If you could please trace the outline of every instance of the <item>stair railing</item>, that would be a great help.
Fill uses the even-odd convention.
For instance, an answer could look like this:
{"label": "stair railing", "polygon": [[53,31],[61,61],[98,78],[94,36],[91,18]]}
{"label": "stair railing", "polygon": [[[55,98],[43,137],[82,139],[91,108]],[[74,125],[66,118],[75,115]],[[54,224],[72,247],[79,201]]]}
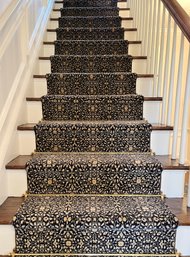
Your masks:
{"label": "stair railing", "polygon": [[147,73],[154,73],[153,86],[153,96],[163,96],[162,106],[160,112],[160,123],[170,126],[173,126],[173,135],[171,139],[171,143],[170,152],[173,159],[179,158],[179,163],[184,164],[187,158],[187,141],[190,140],[190,133],[189,129],[190,125],[189,113],[190,105],[190,18],[188,15],[176,0],[128,0],[127,4],[134,18],[134,25],[138,28],[137,39],[142,41],[142,55],[147,54]]}

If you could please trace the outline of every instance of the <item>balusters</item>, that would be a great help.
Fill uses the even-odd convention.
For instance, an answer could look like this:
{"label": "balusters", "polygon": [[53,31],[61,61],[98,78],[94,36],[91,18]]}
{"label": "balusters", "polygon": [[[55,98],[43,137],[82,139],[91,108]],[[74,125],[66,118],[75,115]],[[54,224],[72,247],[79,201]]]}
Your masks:
{"label": "balusters", "polygon": [[163,85],[163,97],[162,106],[161,123],[164,124],[165,124],[166,120],[167,102],[168,84],[168,74],[169,70],[170,48],[170,39],[171,39],[170,35],[171,29],[171,17],[168,13],[168,20],[167,25],[168,23],[167,30],[167,41],[166,45],[165,60],[164,74]]}
{"label": "balusters", "polygon": [[186,155],[186,149],[187,143],[186,145],[187,139],[187,125],[188,121],[189,107],[190,89],[190,43],[189,46],[189,50],[188,61],[187,72],[186,83],[184,99],[183,110],[182,127],[181,132],[181,136],[180,153],[179,162],[180,164],[184,164],[185,163]]}
{"label": "balusters", "polygon": [[176,93],[175,111],[174,114],[174,122],[173,137],[172,154],[172,159],[176,159],[177,157],[177,146],[178,134],[179,122],[180,104],[181,94],[182,76],[183,67],[184,55],[184,36],[182,32],[181,31],[180,49],[180,54],[178,68],[177,82]]}
{"label": "balusters", "polygon": [[173,38],[172,55],[171,65],[170,70],[169,90],[168,97],[168,102],[167,119],[167,125],[171,126],[172,124],[172,110],[174,102],[173,101],[174,82],[175,69],[176,51],[176,41],[177,31],[177,27],[176,23],[174,23]]}

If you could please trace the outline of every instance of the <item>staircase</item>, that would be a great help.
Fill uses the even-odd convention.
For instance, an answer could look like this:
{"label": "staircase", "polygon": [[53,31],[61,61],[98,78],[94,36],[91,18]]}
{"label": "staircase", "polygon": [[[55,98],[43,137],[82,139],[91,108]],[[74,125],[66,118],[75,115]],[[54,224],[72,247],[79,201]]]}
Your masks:
{"label": "staircase", "polygon": [[[44,43],[44,51],[39,58],[39,74],[34,75],[34,79],[40,80],[41,89],[35,84],[33,97],[27,97],[27,106],[29,114],[29,123],[17,126],[23,141],[21,152],[26,155],[18,158],[22,164],[18,168],[25,167],[27,174],[27,192],[23,201],[12,222],[15,230],[16,245],[14,256],[84,256],[88,255],[97,256],[177,256],[176,243],[176,234],[179,229],[179,223],[178,219],[165,202],[162,191],[168,196],[180,196],[184,193],[182,188],[177,191],[170,190],[165,182],[170,176],[159,154],[168,154],[169,137],[172,127],[157,124],[162,97],[152,97],[149,89],[143,87],[147,82],[138,83],[138,79],[151,79],[152,75],[145,75],[146,56],[139,56],[137,46],[140,42],[134,40],[133,36],[127,39],[127,34],[136,31],[132,28],[127,29],[122,27],[122,22],[131,22],[131,18],[120,19],[117,1],[109,0],[67,0],[56,4],[62,8],[53,10],[62,16],[50,18],[54,25],[58,23],[58,28],[48,28],[48,37]],[[182,169],[177,175],[180,181],[184,181],[184,171],[189,167],[176,165],[178,171]],[[15,159],[7,165],[7,169],[12,169]],[[26,180],[19,190],[23,191],[26,186]],[[170,168],[175,175],[176,171],[173,164]],[[33,156],[28,155],[35,149]],[[52,41],[56,33],[56,42]],[[126,13],[128,8],[123,8]],[[50,54],[52,50],[56,52]]]}

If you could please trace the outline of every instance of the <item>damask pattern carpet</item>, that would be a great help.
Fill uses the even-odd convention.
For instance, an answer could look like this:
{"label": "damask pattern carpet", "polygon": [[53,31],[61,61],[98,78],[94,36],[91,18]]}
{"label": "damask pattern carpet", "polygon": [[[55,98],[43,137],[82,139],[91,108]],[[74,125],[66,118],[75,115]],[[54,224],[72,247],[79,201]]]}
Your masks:
{"label": "damask pattern carpet", "polygon": [[144,97],[136,94],[136,86],[137,74],[132,73],[132,56],[128,55],[128,41],[124,39],[124,30],[121,26],[121,20],[117,6],[117,1],[109,0],[65,0],[60,11],[59,26],[56,30],[57,38],[55,42],[55,55],[50,57],[51,67],[51,73],[46,75],[48,94],[41,98],[43,116],[43,120],[35,125],[36,147],[36,152],[26,166],[28,182],[28,196],[12,221],[16,231],[16,247],[15,252],[24,256],[127,256],[173,256],[176,252],[175,246],[176,232],[178,221],[161,198],[161,183],[162,165],[151,152],[150,143],[152,125],[142,118]]}

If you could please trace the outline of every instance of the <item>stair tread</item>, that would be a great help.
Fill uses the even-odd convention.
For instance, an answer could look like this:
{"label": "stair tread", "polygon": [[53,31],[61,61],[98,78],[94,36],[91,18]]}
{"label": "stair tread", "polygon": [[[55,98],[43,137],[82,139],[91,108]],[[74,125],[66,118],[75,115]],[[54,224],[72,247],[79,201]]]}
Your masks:
{"label": "stair tread", "polygon": [[[123,31],[137,31],[137,28],[124,28]],[[56,29],[47,29],[47,32],[55,32],[58,30]],[[94,30],[99,30],[104,29],[106,28],[91,28]],[[69,30],[79,30],[82,28],[73,28],[75,29],[69,28]],[[88,30],[89,31],[88,27],[87,29],[86,27],[85,30]],[[62,30],[64,29],[62,28],[61,28]],[[84,28],[82,29],[84,30]]]}
{"label": "stair tread", "polygon": [[[125,7],[120,7],[116,9],[122,10],[121,11],[127,11],[127,10],[130,10],[130,8],[127,8],[127,7],[125,8]],[[55,11],[55,12],[60,12],[61,8],[54,8],[53,11]],[[108,7],[108,9],[115,9],[115,7],[110,7],[110,8]],[[101,7],[99,7],[99,9],[101,9]],[[71,7],[71,9],[74,9]],[[102,8],[102,9],[105,9],[105,8]],[[95,6],[94,8],[96,8]],[[69,9],[68,7],[67,9]],[[82,7],[81,7],[82,8]],[[93,8],[93,7],[92,7]],[[98,8],[98,7],[97,7]]]}
{"label": "stair tread", "polygon": [[[179,225],[184,226],[190,226],[190,208],[186,208],[186,203],[187,199],[185,197],[184,199],[178,198],[166,198],[166,203],[174,214],[176,215],[179,220]],[[0,206],[0,224],[7,225],[11,224],[14,216],[21,205],[24,201],[24,198],[22,197],[8,197],[6,201]]]}
{"label": "stair tread", "polygon": [[[162,163],[163,167],[163,169],[168,170],[189,170],[190,168],[190,164],[188,163],[182,165],[178,163],[178,160],[172,160],[170,155],[155,155],[155,159],[156,158]],[[16,157],[8,163],[7,162],[6,169],[14,169],[12,170],[21,169],[25,169],[26,163],[27,162],[32,158],[32,155],[20,155]],[[91,153],[87,153],[92,155],[94,155]],[[108,153],[102,153],[106,155]],[[97,154],[98,156],[98,153]]]}
{"label": "stair tread", "polygon": [[[144,97],[144,101],[162,101],[162,97]],[[26,100],[29,101],[41,101],[41,97],[27,97]],[[88,98],[89,96],[93,98],[94,96],[94,98],[99,97],[103,97],[103,94],[102,96],[98,95],[100,96],[92,95],[87,96],[89,95],[79,95],[82,97],[86,97]],[[122,96],[124,97],[125,95],[111,95],[109,96],[118,97],[122,97]],[[68,96],[62,96],[65,97],[77,97],[74,95],[69,95],[71,96],[66,95]]]}
{"label": "stair tread", "polygon": [[[87,42],[96,41],[100,41],[100,40],[56,40],[56,41],[43,41],[43,44],[46,45],[54,45],[55,43],[57,41],[70,42],[75,42],[82,41]],[[128,44],[140,44],[143,42],[139,40],[128,41],[127,39]],[[119,40],[102,40],[101,41],[101,42],[106,41],[106,42],[110,42],[127,41],[123,39],[124,40],[120,39],[122,40],[117,39]]]}
{"label": "stair tread", "polygon": [[[74,19],[78,18],[85,19],[83,18],[87,19],[91,19],[93,17],[93,18],[97,18],[98,17],[98,18],[102,17],[107,18],[114,18],[113,16],[84,16],[86,17],[80,16],[73,16],[75,17],[71,16],[63,16],[65,17],[51,18],[50,17],[50,21],[59,21],[59,19]],[[133,20],[133,17],[121,17],[121,20]],[[119,16],[114,16],[117,17]]]}
{"label": "stair tread", "polygon": [[[35,127],[36,123],[24,123],[26,124],[22,124],[17,127],[17,129],[22,131],[25,130],[23,131],[27,130],[26,131],[34,130],[34,125]],[[173,127],[172,126],[168,126],[160,124],[152,124],[152,130],[173,130]]]}
{"label": "stair tread", "polygon": [[[130,55],[89,55],[91,56],[88,56],[92,58],[94,57],[95,58],[101,57],[99,58],[106,57],[104,58],[108,57],[107,58],[115,57],[113,58],[117,57],[130,56]],[[87,55],[52,55],[54,58],[54,56],[67,57],[72,58],[72,57],[74,58],[79,57],[84,58],[88,58],[88,57]],[[147,56],[131,56],[132,58],[133,59],[147,59]],[[50,60],[51,58],[51,56],[47,57],[49,56],[44,57],[40,56],[39,59],[40,60]]]}
{"label": "stair tread", "polygon": [[[155,76],[152,74],[137,74],[137,77],[140,78],[152,78]],[[44,79],[46,78],[46,75],[40,75],[42,74],[37,75],[39,74],[35,74],[34,73],[33,78]]]}

